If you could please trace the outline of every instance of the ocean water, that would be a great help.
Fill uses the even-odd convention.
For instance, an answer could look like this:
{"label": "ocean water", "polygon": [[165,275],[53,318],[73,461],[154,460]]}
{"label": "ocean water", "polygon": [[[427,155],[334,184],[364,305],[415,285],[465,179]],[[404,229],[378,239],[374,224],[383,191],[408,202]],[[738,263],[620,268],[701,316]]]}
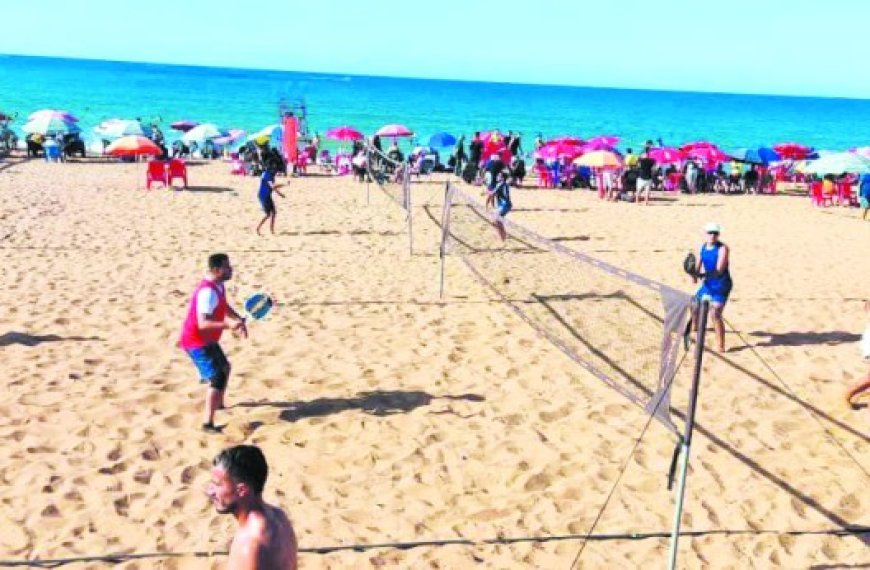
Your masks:
{"label": "ocean water", "polygon": [[[87,139],[92,127],[111,117],[159,120],[169,136],[169,122],[188,118],[252,132],[277,121],[280,102],[294,103],[303,98],[308,108],[310,129],[323,133],[330,127],[349,124],[369,134],[386,123],[404,123],[425,140],[429,134],[439,131],[470,135],[474,130],[511,129],[523,134],[527,150],[538,132],[546,137],[569,134],[587,137],[606,133],[622,137],[621,147],[639,146],[647,139],[662,139],[668,146],[699,139],[712,140],[727,149],[795,141],[822,149],[840,150],[870,144],[870,100],[746,95],[574,87],[397,78],[222,68],[0,55],[0,111],[21,115],[13,125],[20,128],[29,113],[46,107],[69,110],[79,117]],[[576,79],[582,79],[582,69],[576,69]]]}

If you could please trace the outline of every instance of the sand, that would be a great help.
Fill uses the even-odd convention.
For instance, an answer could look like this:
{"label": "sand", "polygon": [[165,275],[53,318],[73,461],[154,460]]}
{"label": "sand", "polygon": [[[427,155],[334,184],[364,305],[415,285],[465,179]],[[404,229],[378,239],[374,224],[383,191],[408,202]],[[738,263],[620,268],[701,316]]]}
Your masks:
{"label": "sand", "polygon": [[[204,495],[211,458],[224,446],[245,442],[263,447],[271,467],[265,497],[290,511],[302,549],[466,538],[480,543],[301,554],[301,568],[570,568],[580,540],[487,544],[486,539],[576,535],[588,531],[647,418],[541,338],[477,282],[457,258],[447,260],[447,298],[438,300],[438,231],[424,210],[438,212],[444,185],[437,179],[415,183],[415,255],[409,255],[403,214],[372,185],[369,205],[364,184],[319,175],[291,180],[279,205],[278,236],[257,237],[256,179],[229,176],[227,164],[190,165],[191,191],[143,190],[144,166],[95,162],[58,165],[13,159],[0,163],[0,248],[4,257],[0,305],[0,350],[4,388],[0,396],[0,528],[0,559],[64,558],[119,554],[219,552],[227,548],[234,520],[216,514]],[[592,193],[516,190],[514,220],[577,249],[688,291],[680,260],[700,243],[703,223],[718,220],[732,251],[736,288],[726,313],[728,353],[707,353],[686,500],[684,531],[731,530],[681,540],[681,568],[834,568],[870,564],[869,536],[759,534],[750,531],[810,531],[869,524],[870,414],[845,407],[843,390],[867,371],[856,350],[870,278],[870,228],[853,209],[813,209],[806,198],[777,196],[671,196],[648,207],[600,202]],[[228,292],[235,303],[264,288],[280,303],[268,320],[252,324],[250,340],[226,336],[223,344],[234,366],[222,436],[199,432],[203,390],[187,357],[174,346],[192,289],[210,252],[227,251],[237,271]],[[594,532],[602,534],[669,532],[674,498],[664,485],[674,439],[655,423],[644,438]],[[668,539],[590,541],[578,563],[583,568],[665,567]],[[214,558],[164,557],[73,564],[67,567],[219,568],[226,558]],[[685,407],[689,365],[683,364],[674,393],[674,407]]]}

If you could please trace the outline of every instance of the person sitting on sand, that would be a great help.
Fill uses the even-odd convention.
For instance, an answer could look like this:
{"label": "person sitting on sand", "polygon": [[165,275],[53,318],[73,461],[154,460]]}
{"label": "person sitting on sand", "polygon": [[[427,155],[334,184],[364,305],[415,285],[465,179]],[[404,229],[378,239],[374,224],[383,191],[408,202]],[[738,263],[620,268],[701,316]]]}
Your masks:
{"label": "person sitting on sand", "polygon": [[275,183],[275,172],[270,164],[266,166],[261,176],[258,194],[258,198],[264,213],[264,217],[257,226],[256,231],[258,235],[261,235],[261,228],[266,221],[270,219],[270,229],[273,236],[275,232],[275,222],[277,211],[272,195],[273,191],[283,198],[286,197],[277,189],[281,185]]}
{"label": "person sitting on sand", "polygon": [[[178,345],[187,352],[200,374],[201,382],[210,384],[205,406],[206,421],[202,427],[206,432],[217,432],[221,430],[214,423],[215,411],[225,407],[224,397],[231,367],[219,343],[223,330],[230,329],[240,332],[246,339],[247,331],[245,320],[227,303],[224,283],[232,278],[233,270],[227,255],[223,253],[216,253],[208,257],[208,274],[200,283],[192,296],[187,316],[184,322]],[[234,320],[235,324],[226,321],[227,317]]]}
{"label": "person sitting on sand", "polygon": [[496,229],[500,239],[503,243],[507,238],[504,222],[506,215],[512,210],[512,203],[510,197],[510,188],[507,177],[507,172],[501,170],[497,176],[497,181],[493,189],[488,192],[487,202],[494,201],[497,206],[497,211],[493,219],[492,223]]}
{"label": "person sitting on sand", "polygon": [[867,314],[867,324],[859,345],[862,357],[868,365],[868,371],[866,376],[860,381],[850,387],[847,392],[846,397],[847,403],[854,408],[860,407],[855,401],[861,394],[870,394],[870,301],[865,301],[864,309]]}
{"label": "person sitting on sand", "polygon": [[258,447],[249,445],[238,445],[224,450],[214,458],[207,494],[218,514],[231,514],[239,524],[231,542],[227,566],[229,570],[253,570],[258,569],[281,570],[296,570],[298,563],[298,544],[291,521],[283,510],[264,501],[262,494],[268,475],[268,465],[263,453]]}
{"label": "person sitting on sand", "polygon": [[[710,314],[716,336],[718,351],[725,352],[723,311],[733,286],[729,268],[730,262],[730,248],[719,240],[721,229],[718,223],[707,223],[704,229],[706,236],[705,243],[701,245],[700,252],[696,264],[695,273],[692,278],[694,283],[701,279],[702,283],[695,296],[696,301],[700,302],[707,299],[710,303]],[[693,323],[698,324],[697,314],[692,319]]]}

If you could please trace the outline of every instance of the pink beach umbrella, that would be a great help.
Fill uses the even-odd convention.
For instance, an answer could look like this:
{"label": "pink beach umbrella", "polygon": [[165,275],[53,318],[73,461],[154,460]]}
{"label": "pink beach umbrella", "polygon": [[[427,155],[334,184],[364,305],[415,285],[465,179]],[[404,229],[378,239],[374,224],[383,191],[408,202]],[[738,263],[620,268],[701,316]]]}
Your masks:
{"label": "pink beach umbrella", "polygon": [[593,137],[586,141],[586,146],[591,147],[599,148],[606,147],[614,147],[621,139],[617,136],[613,136],[603,135],[599,136]]}
{"label": "pink beach umbrella", "polygon": [[661,148],[654,148],[649,151],[649,157],[661,164],[669,164],[679,162],[684,159],[684,155],[680,150],[670,147],[663,147]]}
{"label": "pink beach umbrella", "polygon": [[339,141],[345,142],[358,140],[362,140],[364,137],[363,133],[352,127],[347,125],[343,126],[337,127],[328,130],[326,133],[327,138]]}
{"label": "pink beach umbrella", "polygon": [[547,143],[535,152],[535,157],[547,160],[554,160],[564,156],[570,159],[582,154],[583,152],[579,146],[571,144],[559,143]]}
{"label": "pink beach umbrella", "polygon": [[701,148],[717,148],[715,144],[711,142],[705,141],[697,141],[684,144],[680,148],[681,151],[686,152]]}
{"label": "pink beach umbrella", "polygon": [[715,164],[729,160],[730,157],[714,146],[710,146],[708,147],[700,147],[689,150],[686,154],[690,157],[698,159],[708,164]]}
{"label": "pink beach umbrella", "polygon": [[414,133],[404,125],[396,124],[389,124],[380,128],[375,134],[382,137],[406,137],[413,136]]}
{"label": "pink beach umbrella", "polygon": [[245,131],[241,129],[228,129],[227,135],[215,138],[213,140],[214,144],[223,145],[231,144],[237,141],[246,135]]}
{"label": "pink beach umbrella", "polygon": [[558,137],[551,140],[544,144],[550,144],[557,143],[576,146],[582,146],[588,143],[581,138],[566,136]]}

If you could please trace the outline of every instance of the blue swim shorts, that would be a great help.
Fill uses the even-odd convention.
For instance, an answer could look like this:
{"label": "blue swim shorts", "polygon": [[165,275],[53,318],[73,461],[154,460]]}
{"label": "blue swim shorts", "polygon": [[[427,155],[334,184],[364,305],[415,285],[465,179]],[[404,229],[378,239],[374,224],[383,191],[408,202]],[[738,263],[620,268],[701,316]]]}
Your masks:
{"label": "blue swim shorts", "polygon": [[200,381],[203,383],[209,382],[211,387],[217,390],[225,390],[230,372],[230,364],[218,343],[212,343],[199,348],[194,348],[187,351],[190,357],[197,369],[200,375]]}
{"label": "blue swim shorts", "polygon": [[501,217],[505,217],[512,209],[512,204],[507,201],[498,201],[498,215]]}

